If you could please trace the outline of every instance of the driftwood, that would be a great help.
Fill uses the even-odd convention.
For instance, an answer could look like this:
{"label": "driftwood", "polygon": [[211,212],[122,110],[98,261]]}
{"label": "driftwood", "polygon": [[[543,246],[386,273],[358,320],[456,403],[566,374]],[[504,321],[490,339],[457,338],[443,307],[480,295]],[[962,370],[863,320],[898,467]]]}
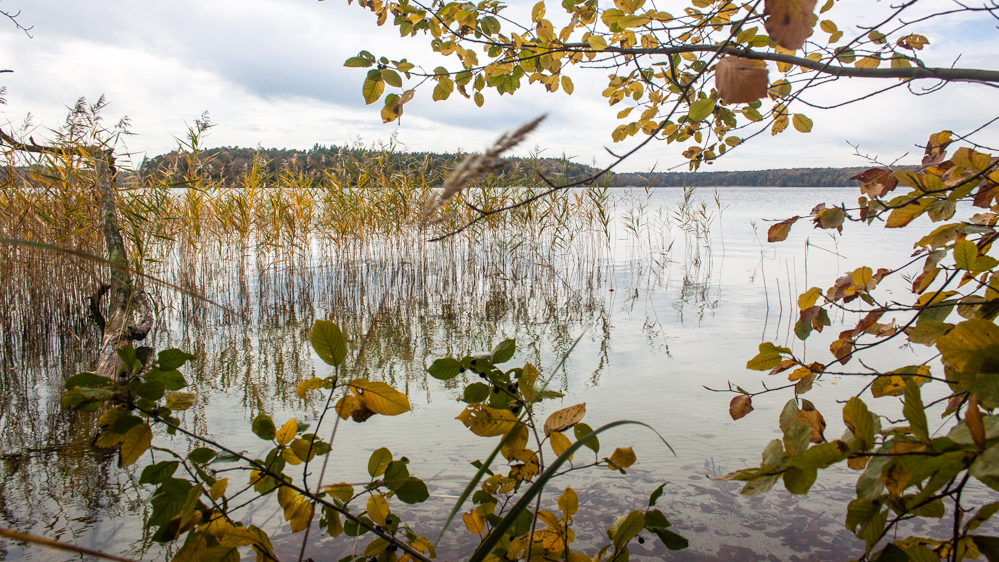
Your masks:
{"label": "driftwood", "polygon": [[[117,350],[136,341],[144,339],[151,329],[154,321],[153,309],[148,297],[135,282],[128,267],[127,255],[118,224],[115,197],[115,177],[117,173],[113,151],[102,147],[63,147],[21,143],[0,129],[0,143],[14,150],[39,154],[72,155],[88,159],[92,162],[94,184],[100,196],[100,226],[104,236],[108,260],[120,266],[110,268],[110,285],[101,285],[90,299],[89,307],[95,321],[102,330],[102,340],[95,373],[107,377],[114,377],[122,366],[117,354]],[[108,294],[107,314],[101,314],[100,299]]]}

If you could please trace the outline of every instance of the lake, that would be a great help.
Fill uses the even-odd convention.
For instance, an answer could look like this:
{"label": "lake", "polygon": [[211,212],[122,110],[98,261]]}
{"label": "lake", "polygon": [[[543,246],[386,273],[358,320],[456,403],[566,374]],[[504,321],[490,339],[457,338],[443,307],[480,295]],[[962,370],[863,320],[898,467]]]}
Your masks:
{"label": "lake", "polygon": [[[785,385],[788,379],[745,369],[762,340],[788,346],[811,360],[826,361],[829,341],[858,318],[845,312],[832,318],[833,326],[802,343],[793,336],[797,296],[813,285],[827,289],[839,275],[861,266],[899,267],[929,221],[898,230],[849,223],[841,236],[800,221],[784,243],[766,243],[767,220],[807,214],[817,204],[856,203],[856,188],[721,188],[685,194],[682,189],[616,189],[605,221],[528,233],[506,230],[471,241],[460,236],[436,244],[415,233],[359,241],[352,245],[324,243],[319,236],[293,248],[216,242],[170,244],[151,273],[188,290],[154,289],[158,320],[148,346],[189,350],[199,358],[185,373],[201,399],[181,417],[185,425],[256,457],[268,447],[250,432],[250,420],[263,411],[280,424],[291,417],[315,423],[325,400],[300,401],[294,390],[301,380],[330,373],[309,346],[309,329],[316,318],[337,321],[353,346],[347,365],[358,375],[387,382],[409,395],[412,413],[340,424],[324,482],[367,482],[367,456],[381,446],[410,459],[409,471],[428,482],[431,500],[401,512],[418,532],[433,538],[474,470],[470,463],[487,456],[497,440],[472,436],[459,422],[461,378],[441,383],[425,374],[433,359],[487,351],[504,338],[516,338],[517,352],[509,367],[528,361],[555,375],[551,385],[566,397],[542,404],[545,413],[585,401],[591,428],[624,418],[650,424],[671,444],[675,455],[651,431],[631,425],[601,435],[602,452],[632,444],[639,461],[623,475],[603,469],[572,472],[554,483],[546,498],[571,485],[580,496],[576,546],[592,555],[614,517],[645,507],[651,491],[668,481],[658,505],[691,546],[673,553],[652,537],[630,549],[633,557],[672,560],[848,560],[862,552],[862,544],[842,524],[857,473],[840,468],[823,471],[807,497],[791,496],[780,485],[758,497],[739,496],[740,484],[712,478],[759,463],[763,447],[780,434],[776,421],[790,391],[759,395],[749,416],[734,422],[728,412],[729,384],[753,391]],[[5,527],[137,559],[160,560],[169,554],[142,534],[143,501],[153,490],[137,482],[148,455],[134,468],[119,470],[115,455],[89,447],[94,421],[60,409],[59,398],[65,377],[90,368],[96,334],[79,312],[74,323],[24,322],[28,310],[57,316],[27,290],[23,301],[5,303],[13,319],[4,320],[0,512]],[[805,396],[826,416],[828,439],[844,432],[839,405],[869,382],[862,377],[826,376]],[[236,513],[245,521],[268,529],[281,559],[297,559],[302,534],[291,535],[275,500],[268,497]],[[884,346],[863,359],[874,368],[915,364],[930,358],[929,348]],[[439,560],[465,559],[479,541],[457,520],[439,543]],[[316,560],[336,560],[355,549],[353,539],[323,537],[314,525],[305,554]],[[0,540],[0,560],[64,560],[66,554]],[[889,397],[866,401],[878,413],[901,419],[901,402]],[[909,289],[895,280],[878,288],[903,300]],[[158,435],[153,445],[192,448],[184,440]],[[901,531],[933,532],[922,520]],[[352,362],[360,341],[366,341],[362,364]],[[978,486],[964,492],[985,498],[994,492]],[[930,385],[923,395],[927,404],[942,391]],[[553,371],[567,353],[564,369]]]}

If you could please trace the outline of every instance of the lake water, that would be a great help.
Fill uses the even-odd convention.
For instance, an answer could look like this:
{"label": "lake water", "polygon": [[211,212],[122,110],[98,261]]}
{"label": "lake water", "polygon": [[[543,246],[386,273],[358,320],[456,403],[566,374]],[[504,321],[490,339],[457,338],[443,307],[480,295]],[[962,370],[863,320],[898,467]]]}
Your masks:
{"label": "lake water", "polygon": [[[475,437],[459,423],[461,379],[442,383],[424,374],[434,358],[487,351],[504,338],[516,338],[519,349],[510,366],[530,361],[550,374],[577,337],[581,339],[551,384],[566,397],[543,405],[544,413],[585,401],[591,428],[624,418],[651,424],[675,449],[675,457],[651,431],[633,425],[601,435],[602,452],[632,444],[639,460],[624,476],[604,469],[575,472],[552,484],[547,499],[569,484],[580,494],[576,547],[592,554],[615,517],[646,506],[649,492],[668,481],[658,505],[691,546],[685,551],[669,552],[653,537],[631,548],[632,556],[673,560],[848,560],[863,548],[842,523],[857,474],[841,468],[823,471],[808,497],[792,496],[780,487],[752,499],[738,495],[740,484],[711,478],[758,463],[765,444],[779,435],[777,416],[791,395],[786,390],[757,396],[751,415],[733,422],[727,407],[729,383],[754,391],[787,384],[786,378],[745,370],[762,340],[789,346],[810,360],[827,361],[829,342],[856,317],[848,313],[833,317],[833,326],[801,343],[793,335],[797,296],[812,286],[828,288],[839,275],[863,265],[897,267],[926,228],[921,222],[901,231],[849,223],[841,237],[800,220],[785,243],[766,243],[767,220],[807,214],[816,204],[855,203],[856,189],[722,188],[697,191],[685,219],[677,216],[683,190],[615,190],[613,216],[606,231],[564,234],[534,233],[534,240],[511,234],[472,244],[460,239],[437,244],[413,237],[332,249],[319,243],[293,251],[246,249],[224,245],[180,246],[156,274],[230,307],[230,312],[174,291],[158,291],[159,320],[151,345],[189,350],[200,358],[186,374],[201,399],[182,419],[187,426],[258,457],[267,446],[249,431],[249,420],[262,411],[281,423],[292,416],[314,422],[323,403],[300,401],[293,391],[300,380],[329,373],[307,343],[314,319],[336,320],[355,345],[370,333],[358,374],[388,382],[409,395],[413,412],[340,425],[324,482],[367,482],[367,457],[380,446],[411,459],[410,472],[428,482],[431,499],[399,513],[421,533],[433,538],[474,469],[469,462],[487,457],[496,440]],[[94,426],[58,408],[63,379],[90,366],[93,334],[49,334],[48,346],[7,345],[2,410],[0,519],[6,527],[137,559],[160,560],[169,553],[142,536],[143,502],[152,490],[137,483],[141,466],[117,470],[114,456],[88,447]],[[869,382],[861,377],[827,376],[806,395],[825,416],[830,440],[844,432],[839,404]],[[267,528],[282,559],[296,559],[302,535],[290,535],[276,501],[270,496],[237,513],[243,521]],[[875,368],[915,364],[930,357],[926,350],[894,345],[867,355],[865,362]],[[437,551],[443,560],[465,559],[479,542],[458,520],[443,538]],[[356,547],[352,539],[328,539],[313,529],[306,554],[317,560],[336,560]],[[65,553],[0,540],[0,560],[64,560]],[[901,409],[897,398],[866,399],[873,411],[898,419]],[[698,208],[711,218],[707,232],[685,232]],[[903,300],[908,294],[903,282],[878,288]],[[185,441],[158,436],[155,444],[189,449]],[[975,487],[966,494],[984,498],[993,492]],[[932,534],[933,526],[902,528]],[[924,402],[942,392],[929,386]]]}

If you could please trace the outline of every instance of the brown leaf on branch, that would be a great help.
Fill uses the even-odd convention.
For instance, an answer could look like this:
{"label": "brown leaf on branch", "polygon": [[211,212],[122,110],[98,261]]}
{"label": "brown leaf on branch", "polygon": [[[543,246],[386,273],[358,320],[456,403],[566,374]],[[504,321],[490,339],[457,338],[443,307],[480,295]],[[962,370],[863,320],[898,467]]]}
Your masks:
{"label": "brown leaf on branch", "polygon": [[727,103],[749,103],[767,97],[769,85],[768,74],[765,64],[761,67],[754,61],[737,57],[725,57],[718,62],[715,71],[715,82],[719,97]]}
{"label": "brown leaf on branch", "polygon": [[552,432],[563,431],[571,427],[580,421],[585,416],[585,403],[581,403],[555,412],[549,416],[544,425],[545,436],[550,436]]}
{"label": "brown leaf on branch", "polygon": [[968,401],[967,408],[965,415],[965,421],[975,445],[984,451],[986,447],[986,435],[981,413],[978,407],[978,402],[977,395],[972,394]]}
{"label": "brown leaf on branch", "polygon": [[768,242],[771,243],[783,241],[787,238],[792,226],[800,217],[796,216],[775,224],[768,229]]}
{"label": "brown leaf on branch", "polygon": [[764,16],[768,16],[765,22],[765,27],[771,39],[784,49],[795,50],[800,49],[811,32],[814,11],[816,0],[765,0]]}
{"label": "brown leaf on branch", "polygon": [[732,399],[730,403],[729,413],[733,420],[737,420],[745,416],[754,409],[751,402],[751,395],[741,394]]}

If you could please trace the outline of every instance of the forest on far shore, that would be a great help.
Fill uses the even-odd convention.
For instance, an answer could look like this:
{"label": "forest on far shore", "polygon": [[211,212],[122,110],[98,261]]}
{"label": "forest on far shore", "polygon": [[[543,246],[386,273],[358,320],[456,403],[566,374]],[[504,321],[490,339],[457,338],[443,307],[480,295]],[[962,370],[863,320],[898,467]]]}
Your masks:
{"label": "forest on far shore", "polygon": [[[361,160],[381,159],[385,171],[422,168],[429,177],[441,169],[452,169],[466,154],[392,151],[355,147],[316,144],[311,150],[303,151],[294,149],[222,147],[201,150],[197,158],[213,179],[237,178],[258,159],[260,167],[272,175],[284,170],[308,174],[320,174],[326,170],[339,169]],[[862,172],[866,167],[841,168],[803,168],[732,171],[609,173],[609,185],[615,187],[649,186],[662,187],[729,187],[733,186],[756,187],[855,187],[859,182],[850,178]],[[507,157],[501,174],[533,175],[535,168],[549,177],[566,183],[587,177],[598,171],[595,167],[573,162],[565,158],[539,157],[535,158]],[[186,160],[176,151],[144,160],[138,171],[143,175],[170,173],[185,165]]]}

